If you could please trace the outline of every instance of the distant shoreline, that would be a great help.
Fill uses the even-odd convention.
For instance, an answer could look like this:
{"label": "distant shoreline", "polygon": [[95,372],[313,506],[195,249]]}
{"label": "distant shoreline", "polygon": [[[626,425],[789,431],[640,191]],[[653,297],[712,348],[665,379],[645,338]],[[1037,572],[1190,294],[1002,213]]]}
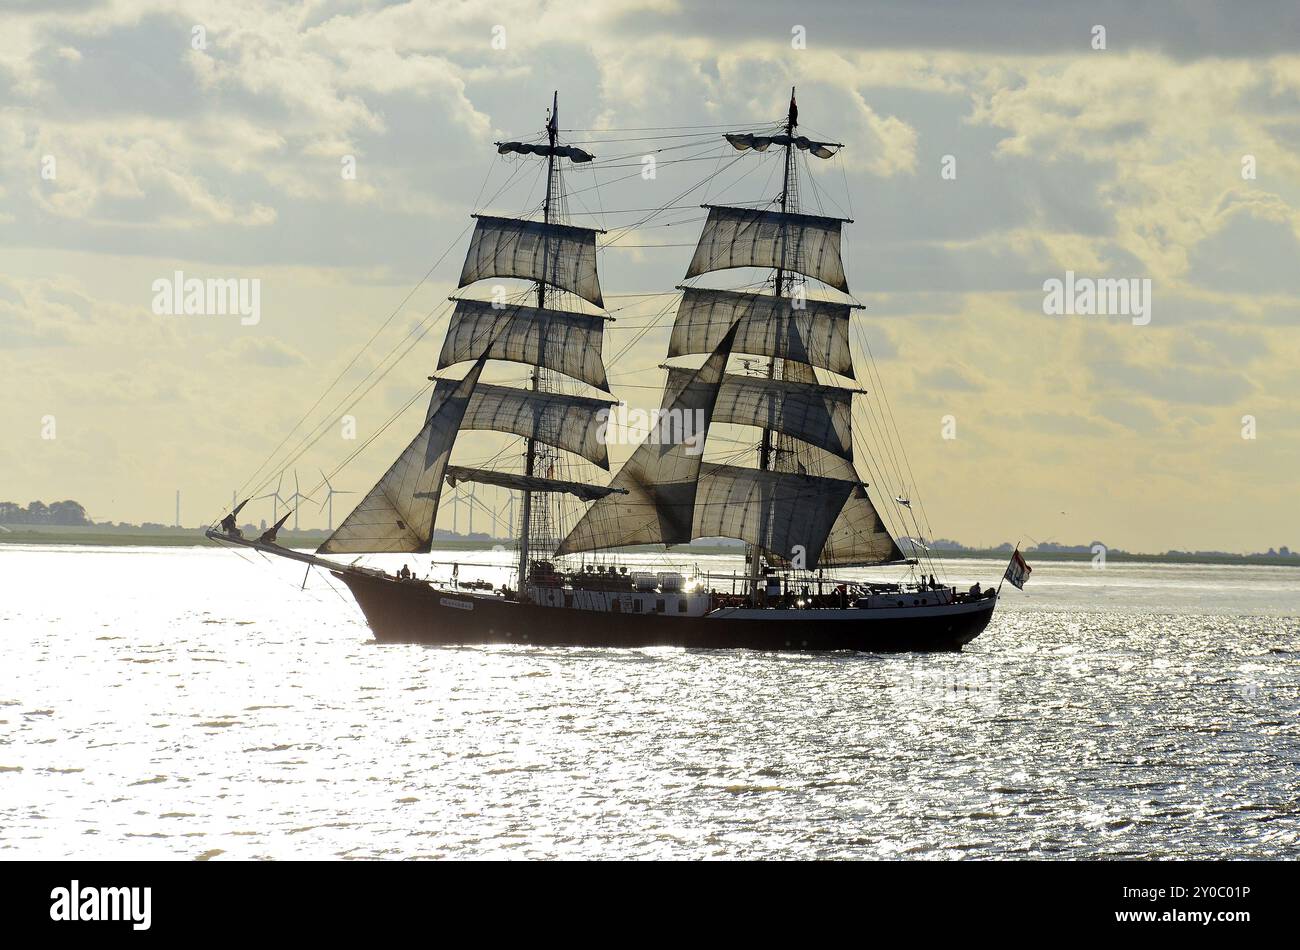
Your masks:
{"label": "distant shoreline", "polygon": [[[75,527],[32,525],[10,525],[0,528],[0,544],[76,545],[110,547],[173,547],[216,546],[200,529],[120,529],[95,526]],[[1275,555],[1145,554],[1108,551],[1107,561],[1185,564],[1279,566],[1300,568],[1300,557]],[[509,547],[511,542],[502,540],[434,538],[434,546],[445,549],[474,551],[489,550],[498,545]],[[282,529],[278,540],[287,547],[314,548],[328,535],[320,530],[296,532]],[[937,559],[996,559],[1009,557],[1008,550],[936,550],[932,552]],[[1031,561],[1091,562],[1093,555],[1089,552],[1041,552],[1030,550],[1025,552]],[[673,553],[709,555],[732,554],[739,556],[743,550],[738,546],[708,545],[676,548]],[[627,550],[662,550],[662,546],[643,546]]]}

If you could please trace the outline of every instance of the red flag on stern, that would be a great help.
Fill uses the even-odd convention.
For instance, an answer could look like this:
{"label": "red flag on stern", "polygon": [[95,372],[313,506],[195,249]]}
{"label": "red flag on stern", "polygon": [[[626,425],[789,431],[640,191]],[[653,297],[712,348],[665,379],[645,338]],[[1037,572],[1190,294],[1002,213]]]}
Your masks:
{"label": "red flag on stern", "polygon": [[1032,570],[1017,549],[1013,553],[1003,577],[1017,588],[1023,590],[1025,584],[1028,580]]}

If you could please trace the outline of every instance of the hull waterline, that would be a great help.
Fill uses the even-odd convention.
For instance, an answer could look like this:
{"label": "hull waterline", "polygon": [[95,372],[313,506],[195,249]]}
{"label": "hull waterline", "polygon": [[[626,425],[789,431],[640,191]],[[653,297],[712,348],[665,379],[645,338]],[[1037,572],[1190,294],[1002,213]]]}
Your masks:
{"label": "hull waterline", "polygon": [[938,607],[889,609],[717,610],[703,617],[600,612],[545,606],[434,588],[428,584],[342,570],[334,574],[348,585],[379,642],[438,645],[513,644],[566,647],[633,648],[665,646],[702,649],[801,650],[847,650],[869,652],[958,652],[983,631],[992,617],[997,598]]}

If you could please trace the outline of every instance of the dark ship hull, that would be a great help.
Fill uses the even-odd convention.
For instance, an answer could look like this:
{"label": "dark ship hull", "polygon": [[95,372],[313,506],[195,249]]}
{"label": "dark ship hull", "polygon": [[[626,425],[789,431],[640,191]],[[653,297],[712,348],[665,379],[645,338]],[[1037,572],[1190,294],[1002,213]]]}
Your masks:
{"label": "dark ship hull", "polygon": [[379,642],[441,645],[518,644],[542,646],[612,648],[674,647],[704,649],[798,650],[884,652],[954,652],[983,632],[991,618],[997,598],[925,607],[816,609],[717,609],[702,617],[601,612],[523,603],[502,598],[434,588],[427,583],[342,570],[334,574],[348,585]]}

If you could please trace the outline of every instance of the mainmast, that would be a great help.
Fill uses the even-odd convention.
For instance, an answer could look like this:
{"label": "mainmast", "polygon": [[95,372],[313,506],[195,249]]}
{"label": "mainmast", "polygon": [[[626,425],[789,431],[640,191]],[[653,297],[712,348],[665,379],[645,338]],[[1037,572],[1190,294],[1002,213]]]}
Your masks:
{"label": "mainmast", "polygon": [[[547,160],[547,178],[543,209],[543,223],[551,224],[551,208],[556,167],[555,158],[555,149],[558,126],[558,89],[553,94],[553,102],[546,129],[548,139]],[[530,534],[532,519],[532,492],[525,489],[522,493],[521,516],[519,541],[520,549],[518,575],[518,589],[522,599],[527,585],[530,551]],[[530,477],[535,476],[536,456],[536,438],[528,437],[526,446],[525,476]],[[536,289],[538,310],[546,309],[546,281],[538,280]],[[533,364],[531,389],[535,392],[540,390],[541,365]],[[542,271],[546,273],[548,248],[544,248]]]}
{"label": "mainmast", "polygon": [[[727,142],[738,151],[767,152],[774,144],[785,148],[779,207],[755,208],[711,204],[685,279],[735,268],[757,268],[772,274],[773,291],[716,289],[684,285],[666,356],[708,355],[702,367],[691,370],[670,365],[662,401],[663,419],[694,419],[689,440],[658,427],[635,451],[611,482],[610,493],[594,502],[556,551],[565,554],[650,543],[681,544],[699,537],[725,536],[745,541],[752,592],[756,592],[763,561],[784,567],[862,566],[901,562],[905,559],[876,510],[854,464],[852,429],[853,386],[817,379],[816,368],[850,380],[856,378],[849,342],[852,302],[788,296],[795,281],[808,278],[847,296],[849,288],[841,256],[841,229],[850,219],[800,213],[793,147],[825,161],[834,157],[843,145],[795,135],[798,115],[793,89],[787,116],[777,133],[724,132]],[[703,443],[713,422],[761,429],[757,468],[702,461]],[[768,359],[766,375],[728,373],[725,366],[734,353]]]}

